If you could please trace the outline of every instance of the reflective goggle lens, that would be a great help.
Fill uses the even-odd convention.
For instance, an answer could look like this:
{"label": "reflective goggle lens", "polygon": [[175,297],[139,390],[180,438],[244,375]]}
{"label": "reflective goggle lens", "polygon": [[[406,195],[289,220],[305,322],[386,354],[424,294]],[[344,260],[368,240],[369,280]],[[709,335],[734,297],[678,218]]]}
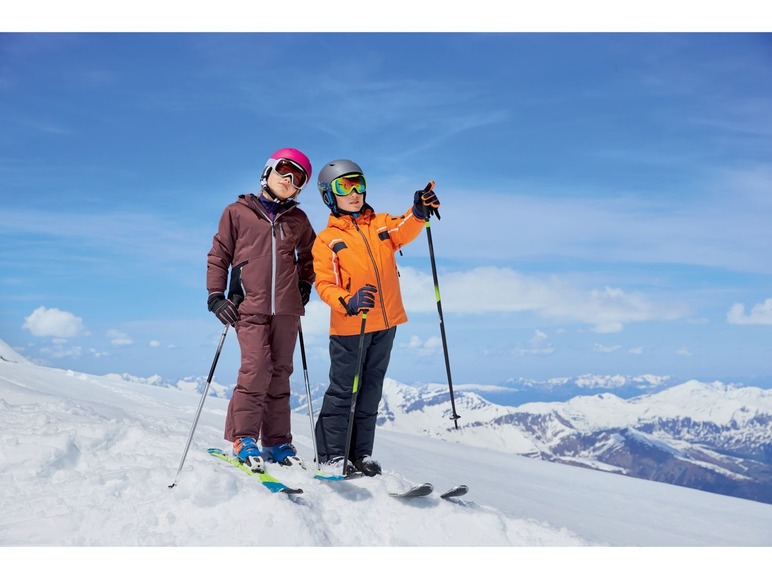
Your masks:
{"label": "reflective goggle lens", "polygon": [[338,196],[347,196],[355,191],[360,194],[364,194],[366,191],[366,181],[364,175],[349,175],[336,178],[331,183],[331,188],[334,194]]}
{"label": "reflective goggle lens", "polygon": [[283,177],[289,177],[296,188],[301,188],[306,184],[308,177],[304,169],[292,161],[287,159],[280,159],[276,162],[275,169],[276,172]]}

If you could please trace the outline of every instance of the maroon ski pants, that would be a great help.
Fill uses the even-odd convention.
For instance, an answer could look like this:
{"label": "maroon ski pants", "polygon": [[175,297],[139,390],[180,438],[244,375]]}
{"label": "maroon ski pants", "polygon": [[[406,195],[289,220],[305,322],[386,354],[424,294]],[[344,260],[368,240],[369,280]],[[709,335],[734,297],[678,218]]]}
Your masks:
{"label": "maroon ski pants", "polygon": [[225,439],[231,441],[246,436],[261,439],[263,447],[292,441],[290,410],[290,376],[293,370],[293,357],[299,325],[299,315],[269,315],[255,314],[241,317],[235,325],[241,353],[241,364],[236,385],[228,407],[225,423]]}

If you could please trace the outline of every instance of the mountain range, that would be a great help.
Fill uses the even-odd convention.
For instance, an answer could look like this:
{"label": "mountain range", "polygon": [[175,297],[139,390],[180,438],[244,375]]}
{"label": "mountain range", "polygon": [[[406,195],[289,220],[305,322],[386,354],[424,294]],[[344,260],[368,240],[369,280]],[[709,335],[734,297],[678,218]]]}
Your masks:
{"label": "mountain range", "polygon": [[[541,382],[517,379],[498,386],[467,384],[454,387],[454,400],[459,419],[457,429],[453,421],[448,387],[437,384],[405,384],[386,378],[379,414],[379,428],[410,434],[424,435],[477,447],[675,485],[772,504],[772,391],[754,386],[690,380],[681,383],[668,376],[614,376],[586,375],[575,378],[562,378]],[[202,393],[207,379],[194,376],[169,384],[160,377],[140,378],[124,375],[120,379]],[[295,412],[307,415],[306,387],[293,384],[292,403]],[[527,398],[553,401],[529,402],[514,406],[492,402],[496,398],[512,399],[514,392]],[[318,412],[326,384],[311,385],[313,411]],[[233,388],[213,382],[210,387],[213,396],[228,398]]]}

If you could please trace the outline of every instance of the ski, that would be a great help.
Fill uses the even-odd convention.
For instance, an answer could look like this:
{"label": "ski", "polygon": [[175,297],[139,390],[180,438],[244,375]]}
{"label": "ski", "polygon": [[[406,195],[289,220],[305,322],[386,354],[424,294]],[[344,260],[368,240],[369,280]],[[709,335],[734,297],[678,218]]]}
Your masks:
{"label": "ski", "polygon": [[[356,479],[365,476],[360,472],[351,472],[347,475],[343,475],[339,473],[334,473],[318,469],[313,474],[314,479],[326,481],[339,481]],[[306,466],[305,462],[298,458],[298,461],[291,464],[281,464],[274,462],[268,462],[265,464],[273,464],[281,470],[295,469],[298,465],[303,471],[311,473],[311,469]]]}
{"label": "ski", "polygon": [[350,478],[341,474],[335,474],[326,472],[321,470],[317,470],[313,476],[314,479],[322,480],[327,481],[339,481],[346,480]]}
{"label": "ski", "polygon": [[442,499],[447,499],[459,497],[465,495],[469,489],[467,485],[462,484],[453,487],[444,492],[440,495]]}
{"label": "ski", "polygon": [[256,472],[252,470],[247,466],[234,457],[227,454],[222,450],[218,448],[208,448],[209,455],[219,458],[241,470],[251,476],[257,476],[261,484],[273,493],[279,492],[289,494],[299,494],[304,491],[300,488],[290,487],[266,472]]}
{"label": "ski", "polygon": [[433,485],[430,483],[420,483],[403,492],[389,492],[389,495],[396,498],[413,498],[427,496],[433,492]]}

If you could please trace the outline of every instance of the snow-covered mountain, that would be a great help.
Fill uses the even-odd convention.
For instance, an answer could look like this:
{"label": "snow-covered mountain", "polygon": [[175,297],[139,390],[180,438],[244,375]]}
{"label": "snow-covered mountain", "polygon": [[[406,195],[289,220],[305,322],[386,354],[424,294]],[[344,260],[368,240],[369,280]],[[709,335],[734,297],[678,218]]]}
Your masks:
{"label": "snow-covered mountain", "polygon": [[[492,404],[478,394],[464,391],[455,393],[455,402],[464,441],[469,445],[601,470],[765,502],[772,503],[772,391],[752,387],[690,381],[653,394],[647,394],[626,400],[610,393],[576,397],[566,402],[532,403],[511,407]],[[431,387],[415,389],[387,379],[379,419],[380,428],[418,434],[422,433],[445,439],[456,438],[447,388]]]}
{"label": "snow-covered mountain", "polygon": [[495,403],[512,406],[532,402],[545,402],[566,401],[576,396],[596,394],[606,392],[612,393],[622,398],[629,398],[644,394],[657,392],[681,382],[676,377],[647,374],[630,376],[626,375],[607,375],[585,374],[577,377],[562,377],[539,381],[522,378],[515,378],[505,381],[500,388],[488,388],[480,391],[487,400]]}
{"label": "snow-covered mountain", "polygon": [[[257,551],[153,550],[156,555],[180,554],[180,558],[162,564],[195,577],[221,574],[225,565],[242,565],[244,552],[259,557],[260,570],[281,577],[331,568],[332,552],[311,552],[299,567],[286,558],[302,552],[265,549],[272,546],[468,546],[772,546],[772,505],[574,467],[471,446],[467,429],[446,431],[446,440],[381,428],[376,441],[376,455],[384,466],[384,476],[335,484],[314,480],[307,471],[279,469],[278,477],[304,488],[303,495],[272,495],[241,472],[208,456],[207,447],[226,444],[221,438],[227,400],[212,396],[206,401],[182,469],[176,473],[200,398],[199,393],[7,360],[11,359],[0,341],[0,478],[0,546],[260,546]],[[456,549],[451,552],[427,552],[436,574],[500,573],[498,554],[512,553]],[[94,551],[88,550],[88,562],[77,560],[77,575],[103,576],[105,568],[144,572],[162,567],[146,562],[139,551],[98,551],[106,557],[93,565]],[[468,495],[451,504],[435,495],[408,504],[389,497],[387,491],[426,479],[440,489],[463,481],[471,487]],[[389,568],[416,555],[415,550],[369,550],[344,553],[344,568]],[[570,551],[548,558],[543,550],[525,550],[517,551],[518,564],[567,575],[576,571]],[[20,565],[38,570],[55,560],[62,550],[47,551],[43,556],[31,549],[7,549],[5,563],[12,570],[18,554]],[[293,439],[302,457],[313,454],[308,416],[293,416]],[[624,550],[624,561],[608,566],[611,551],[602,550],[602,561],[590,562],[594,576],[611,577],[601,571],[629,566],[639,551]],[[414,403],[412,412],[443,412],[427,405],[408,388],[391,383],[388,394],[394,406],[392,390]],[[689,560],[689,570],[704,575],[714,549]],[[645,561],[634,561],[636,571],[652,565],[652,551],[644,550]],[[72,563],[69,557],[50,568],[53,573]],[[593,549],[582,554],[581,565],[587,565]],[[662,570],[672,569],[672,549]],[[557,571],[553,559],[566,563]],[[754,553],[743,553],[744,564]]]}
{"label": "snow-covered mountain", "polygon": [[[650,375],[630,376],[588,375],[537,382],[522,380],[502,386],[467,384],[454,387],[456,408],[461,417],[457,431],[452,423],[448,387],[440,384],[406,385],[387,378],[377,421],[382,430],[430,436],[443,440],[461,441],[470,446],[678,485],[772,504],[772,390],[713,382],[689,381],[673,385],[671,377]],[[144,378],[123,374],[111,374],[104,377],[201,394],[206,383],[206,377],[189,377],[169,383],[159,376]],[[488,400],[497,394],[514,390],[525,391],[527,396],[546,398],[551,391],[558,400],[576,389],[590,394],[575,396],[563,402],[533,402],[515,406],[497,404]],[[307,413],[305,385],[292,384],[292,405],[297,413]],[[229,399],[234,386],[211,382],[210,392],[213,397]],[[318,412],[326,384],[312,384],[312,407]],[[7,346],[0,351],[3,360],[30,363]]]}
{"label": "snow-covered mountain", "polygon": [[[387,378],[379,413],[379,428],[412,434],[428,434],[439,439],[454,440],[461,436],[467,445],[709,491],[772,504],[772,390],[716,382],[706,383],[693,380],[673,385],[671,377],[650,375],[632,376],[609,376],[587,375],[571,379],[563,378],[542,382],[519,381],[529,396],[546,397],[553,391],[558,400],[577,388],[590,394],[573,397],[564,402],[535,402],[514,406],[495,404],[488,399],[504,390],[511,391],[515,386],[460,385],[453,388],[461,432],[455,432],[447,386],[436,384],[406,385]],[[146,380],[123,375],[125,379],[202,393],[206,378],[188,378],[168,385],[156,377]],[[305,386],[293,385],[293,408],[302,413],[307,411]],[[312,407],[318,412],[326,384],[312,384]],[[234,388],[213,383],[211,387],[217,396],[228,397]]]}

